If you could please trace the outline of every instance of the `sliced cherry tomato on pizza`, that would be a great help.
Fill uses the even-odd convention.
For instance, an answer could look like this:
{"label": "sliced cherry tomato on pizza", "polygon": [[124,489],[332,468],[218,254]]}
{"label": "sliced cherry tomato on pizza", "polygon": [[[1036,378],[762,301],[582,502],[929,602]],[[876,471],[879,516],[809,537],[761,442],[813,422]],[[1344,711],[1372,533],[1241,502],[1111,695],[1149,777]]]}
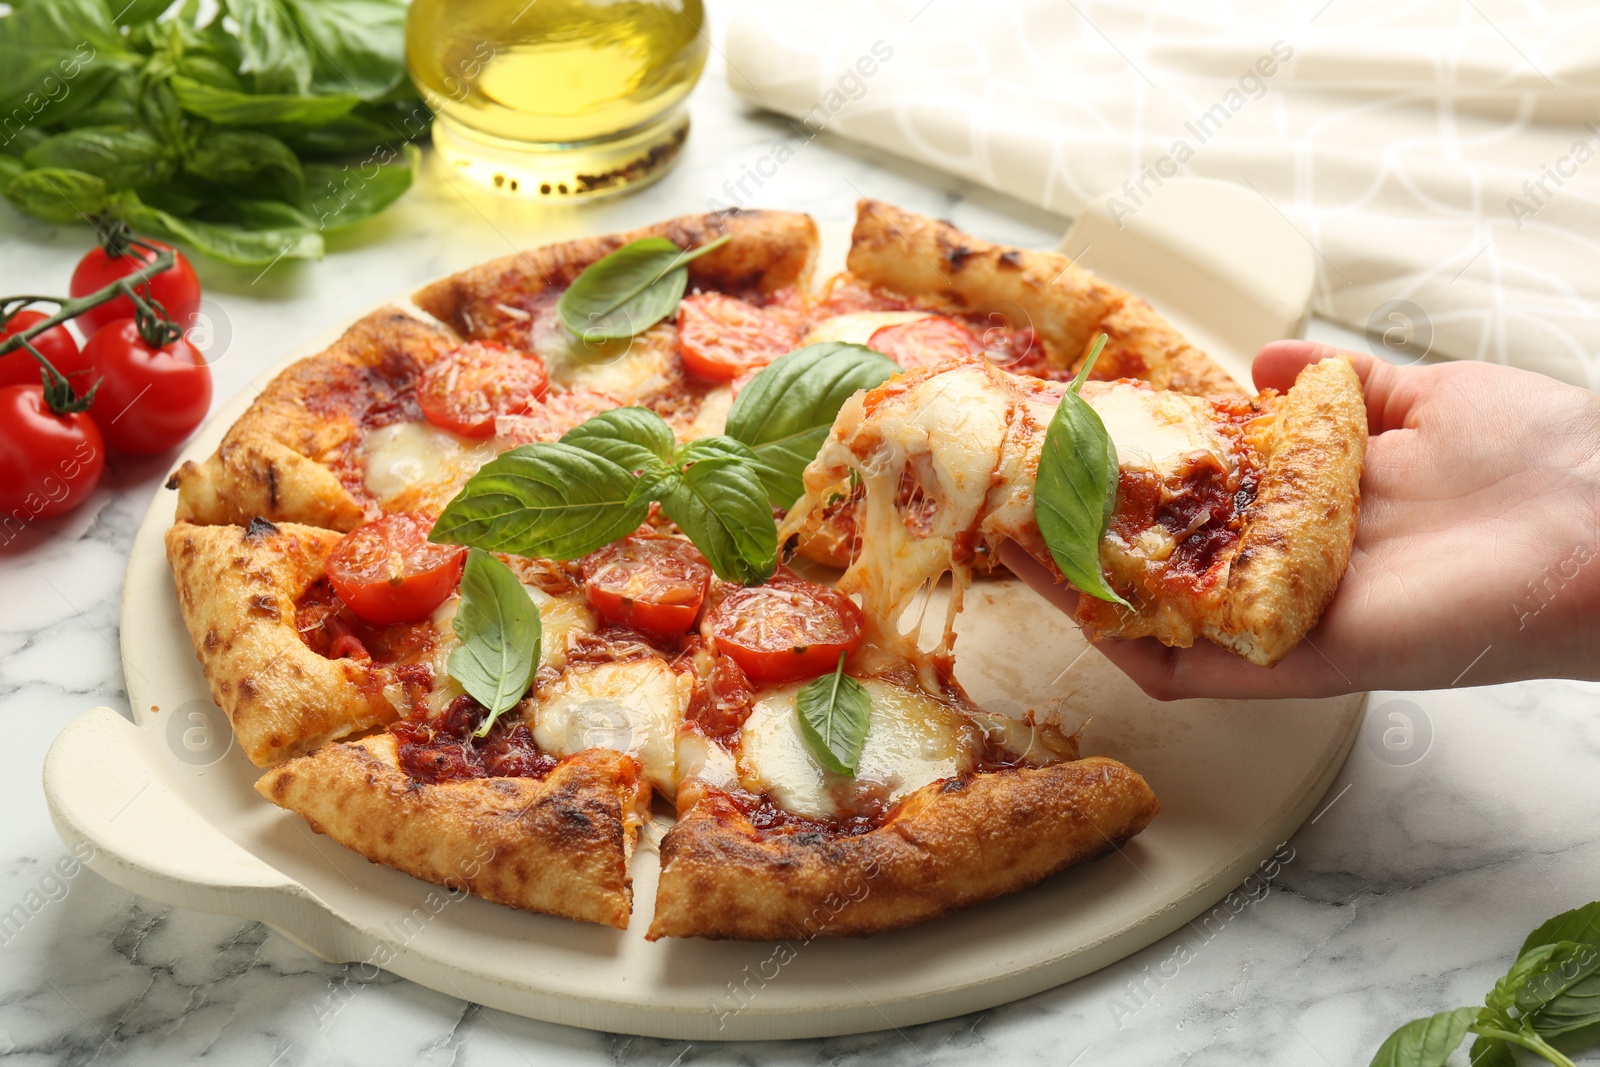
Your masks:
{"label": "sliced cherry tomato on pizza", "polygon": [[8,524],[56,516],[79,506],[93,491],[103,472],[105,451],[99,429],[85,412],[54,413],[48,405],[44,388],[39,385],[14,385],[0,388],[0,514]]}
{"label": "sliced cherry tomato on pizza", "polygon": [[589,605],[606,621],[663,637],[680,636],[692,627],[707,591],[712,572],[705,558],[690,542],[678,538],[628,536],[586,557],[581,566]]}
{"label": "sliced cherry tomato on pizza", "polygon": [[748,371],[762,367],[793,349],[798,340],[791,326],[744,300],[718,293],[703,293],[685,297],[680,303],[677,320],[680,349],[686,370],[697,376],[718,381],[732,381]]}
{"label": "sliced cherry tomato on pizza", "polygon": [[360,619],[375,626],[415,621],[427,616],[455,591],[463,570],[467,550],[458,546],[434,544],[426,540],[433,523],[423,516],[400,513],[383,517],[352,530],[333,549],[326,564],[327,577],[343,603]]}
{"label": "sliced cherry tomato on pizza", "polygon": [[[32,337],[30,342],[69,382],[80,395],[88,392],[97,376],[92,373],[92,365],[83,355],[75,339],[63,323]],[[0,357],[0,387],[18,384],[42,385],[42,368],[28,351],[18,348]],[[14,314],[0,329],[0,341],[10,337],[48,318],[44,312],[26,309]]]}
{"label": "sliced cherry tomato on pizza", "polygon": [[840,592],[781,571],[764,586],[736,588],[722,597],[711,615],[711,628],[719,651],[735,660],[753,682],[774,683],[819,676],[836,669],[840,654],[854,651],[861,639],[864,620],[860,608]]}
{"label": "sliced cherry tomato on pizza", "polygon": [[873,333],[867,346],[886,355],[907,370],[934,365],[952,357],[974,355],[983,351],[982,342],[964,326],[950,318],[937,316],[881,328]]}
{"label": "sliced cherry tomato on pizza", "polygon": [[425,418],[437,426],[468,437],[493,437],[496,431],[496,418],[527,413],[548,391],[547,367],[539,356],[514,350],[492,342],[473,342],[462,346],[425,369],[417,386],[417,398]]}

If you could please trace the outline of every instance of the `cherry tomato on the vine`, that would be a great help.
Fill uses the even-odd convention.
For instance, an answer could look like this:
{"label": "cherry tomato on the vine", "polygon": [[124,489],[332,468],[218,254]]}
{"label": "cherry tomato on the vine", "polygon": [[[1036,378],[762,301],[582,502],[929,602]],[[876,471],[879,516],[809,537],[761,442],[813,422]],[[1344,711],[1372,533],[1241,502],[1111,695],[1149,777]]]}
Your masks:
{"label": "cherry tomato on the vine", "polygon": [[142,337],[134,319],[118,319],[94,333],[83,350],[103,379],[90,409],[110,448],[137,454],[160,454],[182,442],[204,420],[212,397],[212,376],[201,354],[181,336],[156,349]]}
{"label": "cherry tomato on the vine", "polygon": [[[92,365],[82,354],[77,342],[63,323],[34,336],[30,342],[79,393],[86,393],[93,383]],[[17,384],[41,385],[41,365],[26,351],[20,347],[0,357],[0,387]],[[0,328],[0,341],[12,336],[50,317],[43,312],[27,309],[18,312]]]}
{"label": "cherry tomato on the vine", "polygon": [[[161,304],[170,319],[183,329],[189,327],[199,309],[201,297],[199,282],[191,265],[182,253],[161,242],[140,238],[141,242],[166,250],[174,251],[175,265],[149,280],[149,296]],[[155,253],[136,246],[128,246],[125,253],[118,255],[99,247],[92,249],[82,257],[72,276],[69,292],[74,299],[90,294],[146,266],[155,260]],[[75,321],[87,337],[115,320],[134,317],[135,307],[126,295],[119,295],[111,300],[81,313]],[[143,286],[137,289],[144,296]]]}
{"label": "cherry tomato on the vine", "polygon": [[40,385],[13,385],[0,388],[0,516],[22,522],[59,515],[80,505],[96,487],[104,468],[104,444],[98,427],[85,413],[54,414],[45,400],[45,391]]}

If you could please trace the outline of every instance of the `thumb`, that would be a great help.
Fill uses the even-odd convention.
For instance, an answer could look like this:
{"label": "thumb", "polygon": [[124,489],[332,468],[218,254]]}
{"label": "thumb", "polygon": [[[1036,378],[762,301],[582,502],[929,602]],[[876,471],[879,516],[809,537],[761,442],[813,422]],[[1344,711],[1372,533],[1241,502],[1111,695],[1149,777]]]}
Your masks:
{"label": "thumb", "polygon": [[1253,379],[1258,389],[1273,389],[1286,393],[1303,368],[1340,353],[1350,358],[1363,389],[1369,420],[1369,433],[1376,434],[1403,426],[1416,390],[1401,388],[1407,374],[1415,371],[1396,367],[1365,353],[1340,350],[1328,345],[1302,340],[1282,340],[1267,344],[1258,351],[1252,366]]}

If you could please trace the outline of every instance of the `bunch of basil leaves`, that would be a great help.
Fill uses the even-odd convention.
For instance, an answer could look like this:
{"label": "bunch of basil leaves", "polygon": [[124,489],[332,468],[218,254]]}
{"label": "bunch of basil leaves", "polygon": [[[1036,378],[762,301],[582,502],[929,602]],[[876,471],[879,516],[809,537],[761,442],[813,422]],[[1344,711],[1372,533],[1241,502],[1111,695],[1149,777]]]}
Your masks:
{"label": "bunch of basil leaves", "polygon": [[1469,1054],[1472,1067],[1514,1067],[1513,1047],[1522,1049],[1560,1067],[1574,1067],[1572,1059],[1553,1044],[1591,1043],[1600,1036],[1600,905],[1599,901],[1552,917],[1526,938],[1513,965],[1488,994],[1483,1006],[1461,1007],[1404,1024],[1383,1043],[1372,1061],[1372,1067],[1442,1067],[1468,1034],[1476,1035]]}
{"label": "bunch of basil leaves", "polygon": [[430,117],[405,74],[403,60],[404,0],[223,0],[204,22],[198,0],[12,0],[10,13],[0,18],[0,192],[19,210],[48,222],[65,223],[101,216],[122,219],[137,231],[178,240],[207,256],[246,266],[323,255],[325,234],[367,219],[392,204],[411,184],[416,151],[407,143],[428,132]]}

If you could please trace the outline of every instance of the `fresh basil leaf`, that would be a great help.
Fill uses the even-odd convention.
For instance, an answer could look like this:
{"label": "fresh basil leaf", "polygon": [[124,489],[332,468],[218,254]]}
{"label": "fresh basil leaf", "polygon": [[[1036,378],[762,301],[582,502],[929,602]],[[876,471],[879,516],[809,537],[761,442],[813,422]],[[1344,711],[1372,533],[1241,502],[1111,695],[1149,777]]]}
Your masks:
{"label": "fresh basil leaf", "polygon": [[315,127],[269,128],[302,157],[317,158],[344,157],[370,153],[381,146],[402,143],[427,134],[432,115],[419,105],[410,110],[362,105],[345,115]]}
{"label": "fresh basil leaf", "polygon": [[69,130],[52,136],[29,151],[24,158],[31,168],[54,168],[76,171],[97,176],[112,190],[139,189],[164,182],[174,171],[174,161],[161,141],[146,129],[130,126],[96,126]]}
{"label": "fresh basil leaf", "polygon": [[280,259],[320,259],[324,249],[321,236],[314,231],[295,224],[266,227],[254,227],[232,222],[216,222],[180,217],[143,203],[131,194],[119,194],[115,211],[136,230],[181,241],[209,256],[241,266],[266,266]]}
{"label": "fresh basil leaf", "polygon": [[[1470,1047],[1469,1060],[1470,1067],[1516,1067],[1516,1062],[1509,1045],[1502,1039],[1491,1037],[1477,1036]],[[1484,1021],[1480,1014],[1479,1023]]]}
{"label": "fresh basil leaf", "polygon": [[264,180],[291,199],[298,199],[304,190],[305,176],[298,158],[281,140],[253,130],[212,128],[200,137],[184,162],[185,169],[194,176],[216,183],[233,186],[255,186]]}
{"label": "fresh basil leaf", "polygon": [[37,119],[48,102],[69,103],[76,94],[93,94],[84,80],[93,71],[132,66],[138,60],[125,49],[109,7],[103,0],[36,0],[14,5],[11,13],[0,19],[0,113],[10,115],[21,105]]}
{"label": "fresh basil leaf", "polygon": [[1592,972],[1585,977],[1571,984],[1528,1017],[1536,1032],[1545,1037],[1556,1037],[1600,1026],[1600,975]]}
{"label": "fresh basil leaf", "polygon": [[1518,991],[1529,975],[1542,967],[1556,949],[1557,944],[1546,944],[1533,947],[1518,957],[1506,975],[1499,979],[1485,1000],[1488,1009],[1505,1014],[1515,1005]]}
{"label": "fresh basil leaf", "polygon": [[27,168],[21,159],[10,155],[0,155],[0,190],[3,190],[8,183]]}
{"label": "fresh basil leaf", "polygon": [[1552,917],[1529,934],[1519,951],[1519,958],[1537,946],[1565,941],[1587,944],[1600,945],[1600,900]]}
{"label": "fresh basil leaf", "polygon": [[179,73],[196,81],[215,88],[238,92],[243,91],[244,86],[232,68],[214,57],[202,54],[185,54],[178,59],[175,73]]}
{"label": "fresh basil leaf", "polygon": [[154,20],[174,4],[177,0],[117,0],[116,5],[115,21],[118,25],[129,26]]}
{"label": "fresh basil leaf", "polygon": [[1544,958],[1525,970],[1516,983],[1512,1000],[1519,1012],[1530,1015],[1566,994],[1585,979],[1600,970],[1600,949],[1593,945],[1565,941],[1541,947],[1530,952],[1545,952]]}
{"label": "fresh basil leaf", "polygon": [[816,456],[844,402],[856,392],[878,386],[901,370],[892,359],[862,345],[827,342],[807,346],[782,356],[760,371],[743,387],[728,414],[725,433],[750,446],[756,454],[760,476],[773,507],[790,508],[803,493],[802,471]]}
{"label": "fresh basil leaf", "polygon": [[23,171],[5,184],[4,195],[20,211],[47,222],[68,223],[80,221],[88,215],[103,211],[112,192],[104,180],[94,175],[73,170],[54,168],[42,168]]}
{"label": "fresh basil leaf", "polygon": [[815,679],[797,691],[796,703],[802,735],[816,760],[833,773],[852,776],[856,773],[870,723],[871,696],[862,684],[844,673],[845,655],[841,653],[837,668],[832,674]]}
{"label": "fresh basil leaf", "polygon": [[502,713],[513,707],[527,694],[539,661],[542,630],[539,611],[510,567],[488,552],[470,548],[460,584],[460,600],[452,625],[460,644],[449,653],[447,671],[489,713],[474,735],[482,738]]}
{"label": "fresh basil leaf", "polygon": [[349,94],[316,96],[289,94],[254,94],[219,88],[182,75],[175,75],[167,81],[177,101],[184,111],[220,125],[231,126],[281,126],[314,127],[348,114],[361,101],[357,95]]}
{"label": "fresh basil leaf", "polygon": [[374,100],[391,91],[404,80],[404,29],[407,5],[401,0],[283,0],[305,41],[310,45],[312,72],[311,88],[318,92],[354,93],[367,100]]}
{"label": "fresh basil leaf", "polygon": [[642,407],[625,407],[604,412],[592,417],[563,435],[561,442],[603,457],[630,472],[652,471],[658,468],[667,469],[677,445],[671,428],[656,412]]}
{"label": "fresh basil leaf", "polygon": [[139,78],[133,70],[110,71],[95,90],[84,84],[76,84],[72,95],[67,100],[77,96],[80,105],[69,114],[52,113],[51,118],[77,126],[124,126],[137,125],[142,121],[139,104]]}
{"label": "fresh basil leaf", "polygon": [[674,457],[674,470],[656,480],[646,479],[666,516],[679,526],[709,562],[719,578],[751,585],[766,581],[776,569],[776,527],[757,469],[755,455],[747,446],[728,437],[713,437],[692,441],[678,449]]}
{"label": "fresh basil leaf", "polygon": [[1115,507],[1120,468],[1115,447],[1100,417],[1078,393],[1107,339],[1102,333],[1058,407],[1046,432],[1036,478],[1034,511],[1037,524],[1056,565],[1080,592],[1128,608],[1132,607],[1106,583],[1100,563],[1100,543]]}
{"label": "fresh basil leaf", "polygon": [[731,240],[727,235],[687,252],[666,238],[652,237],[628,243],[585,269],[562,294],[557,305],[558,314],[568,330],[586,342],[634,337],[674,313],[687,287],[687,264]]}
{"label": "fresh basil leaf", "polygon": [[298,29],[279,0],[224,0],[225,7],[238,25],[238,34],[243,54],[243,73],[247,75],[255,91],[265,94],[306,94],[311,90],[313,72],[310,52]]}
{"label": "fresh basil leaf", "polygon": [[508,450],[481,468],[446,507],[433,527],[430,540],[537,558],[564,560],[579,558],[633,531],[648,516],[648,504],[628,504],[635,478],[617,464],[585,450],[561,443],[535,443]]}
{"label": "fresh basil leaf", "polygon": [[1371,1067],[1445,1067],[1447,1059],[1463,1040],[1479,1009],[1472,1007],[1462,1007],[1410,1022],[1393,1032],[1380,1047],[1371,1062]]}
{"label": "fresh basil leaf", "polygon": [[336,231],[369,219],[387,208],[411,187],[419,154],[415,146],[406,145],[380,150],[367,160],[342,166],[327,164],[308,164],[304,167],[307,199],[305,209],[321,230]]}

